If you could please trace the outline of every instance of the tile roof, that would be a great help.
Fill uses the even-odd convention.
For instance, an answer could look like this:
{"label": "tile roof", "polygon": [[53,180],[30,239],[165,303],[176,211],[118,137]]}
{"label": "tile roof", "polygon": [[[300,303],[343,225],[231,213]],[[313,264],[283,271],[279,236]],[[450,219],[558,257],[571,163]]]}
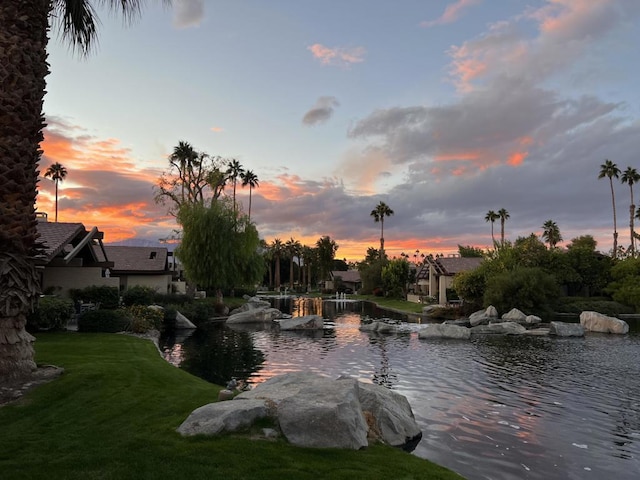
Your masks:
{"label": "tile roof", "polygon": [[156,247],[113,246],[105,245],[105,249],[108,259],[114,263],[113,272],[144,273],[168,273],[167,266],[168,248]]}
{"label": "tile roof", "polygon": [[436,272],[436,275],[454,275],[461,272],[473,270],[479,266],[484,259],[480,257],[440,257],[438,258],[425,260],[425,265],[420,268],[417,274],[417,279],[424,279],[429,278],[429,265],[433,266]]}
{"label": "tile roof", "polygon": [[64,250],[64,248],[79,236],[84,236],[88,233],[83,224],[79,223],[47,222],[38,222],[37,227],[39,235],[38,241],[43,244],[45,257],[43,260],[47,263]]}
{"label": "tile roof", "polygon": [[359,270],[349,270],[347,271],[332,271],[331,273],[333,278],[337,277],[337,276],[341,277],[343,282],[347,282],[356,283],[361,281],[360,274]]}

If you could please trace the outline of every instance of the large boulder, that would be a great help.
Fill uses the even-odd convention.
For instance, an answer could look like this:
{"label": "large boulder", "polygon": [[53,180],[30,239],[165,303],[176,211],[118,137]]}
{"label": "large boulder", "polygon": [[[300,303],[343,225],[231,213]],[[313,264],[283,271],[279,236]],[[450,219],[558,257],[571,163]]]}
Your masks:
{"label": "large boulder", "polygon": [[628,324],[624,321],[614,317],[610,317],[593,311],[583,311],[580,316],[580,324],[584,327],[585,331],[596,332],[620,334],[626,334],[629,330]]}
{"label": "large boulder", "polygon": [[333,447],[357,450],[368,446],[367,434],[368,430],[367,423],[361,408],[358,393],[358,382],[354,379],[341,379],[333,381],[327,378],[318,377],[314,383],[300,390],[296,394],[283,399],[278,403],[277,412],[280,429],[288,441],[294,445],[306,447]]}
{"label": "large boulder", "polygon": [[188,436],[200,434],[211,435],[219,434],[225,432],[232,432],[248,428],[257,420],[263,418],[268,417],[270,413],[265,400],[249,400],[239,403],[230,401],[226,401],[208,404],[198,408],[192,412],[184,422],[178,427],[177,431],[184,436]]}
{"label": "large boulder", "polygon": [[247,301],[246,303],[235,309],[231,313],[231,315],[252,310],[269,308],[271,304],[269,301],[263,300],[258,297],[250,297],[246,296],[244,297]]}
{"label": "large boulder", "polygon": [[498,313],[494,306],[491,305],[484,310],[480,310],[475,312],[471,314],[469,318],[469,322],[471,327],[488,324],[492,319],[498,319]]}
{"label": "large boulder", "polygon": [[585,332],[584,328],[581,324],[575,323],[560,322],[556,321],[551,321],[549,329],[549,335],[553,335],[561,337],[583,337]]}
{"label": "large boulder", "polygon": [[430,324],[427,325],[419,331],[418,336],[421,339],[436,338],[459,339],[469,339],[471,335],[471,329],[462,326],[447,324]]}
{"label": "large boulder", "polygon": [[175,328],[178,329],[196,329],[197,327],[186,317],[181,313],[178,310],[176,313],[175,324]]}
{"label": "large boulder", "polygon": [[277,319],[275,323],[279,326],[280,330],[318,330],[324,328],[324,321],[322,317],[318,315],[306,315],[306,316]]}
{"label": "large boulder", "polygon": [[368,445],[368,439],[381,441],[394,446],[413,448],[422,436],[409,404],[405,397],[380,386],[365,384],[350,378],[342,378],[335,380],[307,371],[276,376],[249,390],[238,395],[231,401],[210,404],[195,410],[178,430],[182,435],[215,434],[236,429],[245,429],[254,421],[265,416],[276,419],[283,434],[290,443],[301,446],[359,449]]}
{"label": "large boulder", "polygon": [[283,312],[275,308],[268,307],[266,308],[252,309],[232,314],[227,318],[226,323],[231,324],[253,323],[258,322],[270,322],[281,317]]}
{"label": "large boulder", "polygon": [[359,383],[359,398],[362,410],[369,425],[369,437],[377,438],[390,445],[400,447],[417,445],[423,434],[417,424],[410,405],[406,397],[379,385]]}
{"label": "large boulder", "polygon": [[383,334],[394,334],[398,332],[398,326],[387,322],[381,321],[376,320],[369,323],[362,324],[359,328],[362,331],[369,332],[373,332]]}
{"label": "large boulder", "polygon": [[503,322],[499,323],[494,323],[487,325],[480,325],[470,328],[472,334],[492,334],[515,335],[519,335],[523,334],[527,331],[525,327],[515,322]]}
{"label": "large boulder", "polygon": [[508,312],[502,315],[502,319],[505,321],[521,323],[526,323],[527,315],[518,309],[514,308]]}

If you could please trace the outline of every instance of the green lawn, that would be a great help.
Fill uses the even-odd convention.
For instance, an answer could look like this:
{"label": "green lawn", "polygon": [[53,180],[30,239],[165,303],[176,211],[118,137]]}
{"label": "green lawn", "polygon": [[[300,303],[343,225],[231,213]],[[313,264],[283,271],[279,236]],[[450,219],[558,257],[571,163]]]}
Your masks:
{"label": "green lawn", "polygon": [[151,342],[123,335],[106,334],[51,333],[36,335],[37,363],[63,366],[66,372],[59,379],[34,389],[18,403],[0,408],[0,476],[3,480],[20,479],[157,479],[164,478],[187,479],[369,479],[456,479],[460,477],[427,461],[393,448],[378,446],[361,451],[296,448],[282,440],[275,442],[252,440],[239,436],[183,438],[174,431],[194,408],[215,400],[221,387],[210,384],[168,364],[159,355]]}
{"label": "green lawn", "polygon": [[366,300],[375,303],[383,308],[388,308],[400,311],[406,313],[422,313],[423,304],[403,300],[371,295],[349,295],[347,298],[361,300]]}

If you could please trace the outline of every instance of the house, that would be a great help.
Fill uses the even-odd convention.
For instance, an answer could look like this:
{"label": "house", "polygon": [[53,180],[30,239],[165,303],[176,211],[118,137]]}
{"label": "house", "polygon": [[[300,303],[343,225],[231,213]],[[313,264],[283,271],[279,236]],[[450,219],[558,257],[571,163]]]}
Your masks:
{"label": "house", "polygon": [[118,278],[121,291],[133,286],[143,286],[150,287],[161,293],[171,293],[173,274],[169,267],[169,253],[167,248],[158,247],[116,246],[106,245],[105,249],[106,255],[113,264],[110,275]]}
{"label": "house", "polygon": [[352,294],[356,292],[361,288],[362,284],[360,276],[360,272],[357,270],[349,270],[345,271],[332,271],[330,276],[334,279],[331,283],[330,289],[334,289],[334,284],[336,284],[336,278],[340,277],[341,284],[336,287],[340,291],[346,291],[350,290]]}
{"label": "house", "polygon": [[39,272],[41,289],[45,293],[67,295],[70,289],[79,289],[93,285],[119,286],[118,279],[109,277],[108,272],[114,265],[107,257],[102,240],[104,234],[95,227],[88,231],[82,223],[47,222],[44,217],[40,217],[37,226],[39,237],[37,241],[42,245],[43,251],[36,261],[36,265]]}
{"label": "house", "polygon": [[451,302],[447,297],[447,289],[451,288],[454,276],[458,273],[476,269],[482,262],[484,258],[476,257],[461,257],[458,255],[450,255],[446,257],[426,258],[423,265],[416,274],[417,294],[431,296],[437,299],[438,303],[444,305]]}

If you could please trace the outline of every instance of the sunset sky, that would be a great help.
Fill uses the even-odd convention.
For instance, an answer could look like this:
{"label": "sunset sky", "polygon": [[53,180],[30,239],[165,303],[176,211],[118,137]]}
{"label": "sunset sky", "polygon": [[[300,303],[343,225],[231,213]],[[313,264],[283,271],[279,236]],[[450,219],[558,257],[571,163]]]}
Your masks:
{"label": "sunset sky", "polygon": [[[236,159],[259,176],[260,187],[253,192],[251,217],[264,240],[294,238],[309,246],[326,234],[339,244],[338,258],[362,260],[368,247],[379,247],[380,227],[369,214],[381,199],[396,212],[385,220],[385,246],[389,255],[456,252],[458,244],[487,248],[491,245],[491,227],[484,219],[487,211],[505,208],[510,214],[505,230],[507,240],[542,232],[541,224],[550,219],[557,223],[566,243],[579,235],[593,234],[602,252],[612,249],[613,216],[609,183],[596,177],[605,159],[640,170],[640,1],[622,0],[361,0],[312,2],[291,0],[174,0],[172,8],[151,0],[140,19],[128,27],[114,14],[100,10],[99,44],[88,58],[80,58],[53,33],[49,48],[51,69],[44,106],[47,123],[41,173],[53,162],[63,163],[69,174],[60,187],[59,220],[99,227],[108,244],[134,238],[155,241],[170,235],[175,223],[164,207],[154,204],[152,186],[168,165],[167,157],[179,140],[188,141],[199,151]],[[629,187],[617,181],[615,187],[620,244],[629,245]],[[54,216],[54,185],[50,179],[41,179],[38,209]],[[248,208],[248,189],[238,189],[238,197]]]}

